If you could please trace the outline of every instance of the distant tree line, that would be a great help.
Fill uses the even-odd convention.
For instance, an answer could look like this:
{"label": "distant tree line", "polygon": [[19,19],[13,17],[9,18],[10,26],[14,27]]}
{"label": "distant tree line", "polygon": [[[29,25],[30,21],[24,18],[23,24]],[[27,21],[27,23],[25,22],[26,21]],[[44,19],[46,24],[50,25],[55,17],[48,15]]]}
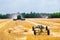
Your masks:
{"label": "distant tree line", "polygon": [[7,19],[9,14],[5,14],[5,15],[0,14],[0,19]]}
{"label": "distant tree line", "polygon": [[48,17],[53,18],[60,18],[60,12],[58,12],[50,14],[50,16]]}
{"label": "distant tree line", "polygon": [[34,12],[35,13],[29,12],[31,13],[22,13],[22,16],[25,18],[41,18],[41,17],[40,13],[36,13]]}
{"label": "distant tree line", "polygon": [[[16,18],[20,19],[22,14],[23,17],[26,18],[41,18],[41,15],[50,15],[46,13],[41,13],[31,12],[29,13],[20,13],[21,15],[16,16],[18,17]],[[9,15],[11,14],[6,14],[4,15],[0,14],[0,19],[5,19],[9,18]]]}
{"label": "distant tree line", "polygon": [[[42,15],[46,15],[50,17],[48,18],[60,18],[60,12],[52,13],[51,14],[45,13],[41,13],[31,12],[29,13],[21,13],[24,18],[42,18],[41,14]],[[9,15],[11,14],[6,14],[4,15],[0,14],[0,19],[5,19],[9,18]],[[21,16],[20,15],[16,16],[19,18],[17,19],[21,19]]]}

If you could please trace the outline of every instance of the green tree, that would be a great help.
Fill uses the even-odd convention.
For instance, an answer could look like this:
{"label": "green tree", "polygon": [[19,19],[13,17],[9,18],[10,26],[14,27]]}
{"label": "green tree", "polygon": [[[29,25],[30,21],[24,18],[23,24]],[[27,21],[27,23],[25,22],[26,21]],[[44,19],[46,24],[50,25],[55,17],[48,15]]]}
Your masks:
{"label": "green tree", "polygon": [[52,13],[50,16],[50,18],[60,18],[60,12],[55,12],[57,13]]}

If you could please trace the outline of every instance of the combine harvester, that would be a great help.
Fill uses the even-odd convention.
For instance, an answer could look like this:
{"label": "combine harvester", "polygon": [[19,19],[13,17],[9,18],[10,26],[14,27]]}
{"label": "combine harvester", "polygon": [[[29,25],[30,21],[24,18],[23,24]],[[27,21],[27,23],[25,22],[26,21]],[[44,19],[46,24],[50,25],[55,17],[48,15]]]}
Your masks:
{"label": "combine harvester", "polygon": [[44,33],[44,30],[42,29],[45,29],[48,36],[49,34],[50,36],[50,31],[47,26],[45,28],[41,25],[39,25],[35,27],[33,25],[32,30],[34,33],[34,35],[38,35],[36,34],[41,35],[39,34]]}
{"label": "combine harvester", "polygon": [[[25,18],[21,15],[23,14],[18,14],[18,16],[17,14],[15,18],[13,18],[14,21],[19,20],[25,20]],[[19,15],[19,19],[18,17]]]}

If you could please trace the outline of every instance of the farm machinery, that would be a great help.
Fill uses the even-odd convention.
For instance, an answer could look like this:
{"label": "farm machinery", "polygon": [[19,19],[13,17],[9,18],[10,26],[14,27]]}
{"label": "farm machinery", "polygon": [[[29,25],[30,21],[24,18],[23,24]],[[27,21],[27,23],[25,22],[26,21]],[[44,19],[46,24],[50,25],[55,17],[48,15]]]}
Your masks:
{"label": "farm machinery", "polygon": [[41,25],[39,25],[35,27],[34,25],[32,28],[32,32],[33,30],[34,35],[38,35],[36,34],[41,35],[39,34],[44,33],[44,28],[48,36],[49,34],[50,36],[50,31],[47,26],[45,27]]}
{"label": "farm machinery", "polygon": [[16,16],[18,18],[13,18],[14,21],[19,20],[25,20],[25,18],[21,15],[23,14],[20,14]]}

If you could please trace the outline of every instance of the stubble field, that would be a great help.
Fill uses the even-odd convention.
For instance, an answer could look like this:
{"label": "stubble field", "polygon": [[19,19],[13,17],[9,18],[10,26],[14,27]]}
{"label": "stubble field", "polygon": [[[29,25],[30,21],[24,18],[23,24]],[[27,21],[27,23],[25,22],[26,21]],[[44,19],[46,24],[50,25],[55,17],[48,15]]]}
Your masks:
{"label": "stubble field", "polygon": [[[43,18],[28,18],[25,20],[18,20],[14,21],[11,19],[0,19],[0,40],[60,40],[60,18],[47,19]],[[47,35],[46,30],[44,28],[44,32],[42,34],[38,35],[34,35],[32,30],[32,26],[37,26],[38,25],[43,25],[44,27],[48,26],[48,27],[50,30],[50,35]]]}

